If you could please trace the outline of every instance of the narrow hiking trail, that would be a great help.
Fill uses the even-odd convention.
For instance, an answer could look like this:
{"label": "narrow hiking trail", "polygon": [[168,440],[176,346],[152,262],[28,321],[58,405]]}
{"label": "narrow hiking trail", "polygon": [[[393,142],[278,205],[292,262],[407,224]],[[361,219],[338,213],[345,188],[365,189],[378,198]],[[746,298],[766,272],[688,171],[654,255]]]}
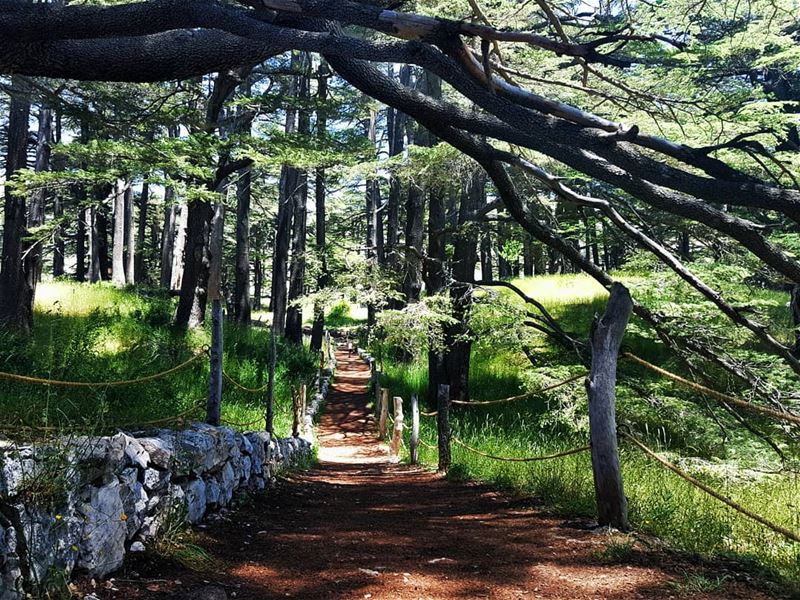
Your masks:
{"label": "narrow hiking trail", "polygon": [[[664,552],[635,550],[625,563],[605,564],[596,554],[606,546],[607,536],[587,530],[585,523],[572,523],[540,514],[531,499],[518,499],[482,485],[450,482],[426,469],[388,463],[388,449],[376,440],[366,392],[369,370],[358,357],[339,352],[336,380],[318,427],[320,463],[309,471],[292,474],[273,489],[201,529],[199,543],[219,562],[216,570],[199,573],[150,555],[133,555],[122,574],[91,591],[101,598],[281,598],[444,599],[449,598],[546,599],[713,598],[765,598],[770,597],[733,578],[722,577],[722,584],[710,593],[680,588],[697,568]],[[724,575],[705,572],[708,579]]]}

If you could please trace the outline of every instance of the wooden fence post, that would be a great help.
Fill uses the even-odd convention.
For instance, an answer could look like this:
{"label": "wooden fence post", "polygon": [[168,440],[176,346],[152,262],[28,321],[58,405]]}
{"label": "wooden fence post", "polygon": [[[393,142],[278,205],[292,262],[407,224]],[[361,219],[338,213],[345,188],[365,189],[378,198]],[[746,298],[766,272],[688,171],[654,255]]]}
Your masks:
{"label": "wooden fence post", "polygon": [[300,400],[299,391],[293,386],[291,387],[292,407],[292,414],[293,418],[292,423],[292,437],[299,437],[300,417]]}
{"label": "wooden fence post", "polygon": [[304,382],[300,388],[300,397],[299,416],[301,433],[305,435],[305,418],[307,410],[307,386]]}
{"label": "wooden fence post", "polygon": [[413,394],[411,397],[412,425],[411,438],[411,446],[410,450],[411,458],[411,464],[416,465],[419,461],[418,451],[419,441],[419,429],[420,421],[419,404],[417,395]]}
{"label": "wooden fence post", "polygon": [[394,424],[391,445],[391,455],[394,460],[399,460],[400,452],[403,441],[404,420],[403,407],[403,401],[402,397],[397,396],[393,398],[394,418]]}
{"label": "wooden fence post", "polygon": [[589,415],[592,464],[599,524],[603,526],[608,525],[622,530],[627,529],[627,502],[624,492],[618,451],[615,406],[615,390],[618,354],[633,304],[628,290],[622,284],[614,283],[611,288],[609,300],[605,312],[601,318],[595,318],[590,337],[592,356],[590,373],[586,380],[586,387],[589,399]]}
{"label": "wooden fence post", "polygon": [[211,425],[216,426],[220,425],[223,378],[222,366],[223,358],[223,317],[221,281],[222,247],[224,224],[224,206],[218,202],[215,206],[211,225],[210,242],[210,252],[211,256],[207,291],[208,297],[211,301],[211,336],[209,385],[206,410],[206,422]]}
{"label": "wooden fence post", "polygon": [[274,324],[271,327],[271,352],[268,376],[266,409],[265,422],[265,429],[271,436],[274,435],[274,389],[276,365],[276,350],[275,329]]}
{"label": "wooden fence post", "polygon": [[388,408],[389,390],[385,388],[380,390],[380,405],[379,428],[379,439],[384,440],[386,436],[387,430]]}
{"label": "wooden fence post", "polygon": [[449,469],[451,462],[450,431],[449,416],[450,394],[450,386],[445,384],[438,385],[437,404],[437,420],[438,442],[438,451],[439,455],[438,468],[439,472],[445,472]]}

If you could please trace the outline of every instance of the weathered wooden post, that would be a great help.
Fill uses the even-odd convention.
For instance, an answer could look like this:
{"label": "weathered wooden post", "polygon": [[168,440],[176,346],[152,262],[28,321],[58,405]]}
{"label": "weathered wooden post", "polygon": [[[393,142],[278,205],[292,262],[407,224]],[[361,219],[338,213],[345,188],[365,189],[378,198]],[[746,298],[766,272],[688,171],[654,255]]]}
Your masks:
{"label": "weathered wooden post", "polygon": [[444,473],[449,469],[451,462],[450,431],[449,417],[450,395],[450,386],[445,384],[438,385],[437,404],[437,416],[438,450],[439,457],[438,466],[438,471]]}
{"label": "weathered wooden post", "polygon": [[380,405],[379,428],[379,439],[383,440],[386,436],[387,430],[388,410],[389,390],[385,388],[380,390]]}
{"label": "weathered wooden post", "polygon": [[633,304],[628,290],[622,284],[614,283],[611,288],[609,300],[604,315],[593,322],[590,337],[592,356],[590,373],[586,380],[586,387],[589,399],[589,415],[592,465],[598,514],[598,523],[602,526],[608,525],[622,530],[627,529],[627,502],[624,492],[618,451],[615,406],[615,390],[618,354]]}
{"label": "weathered wooden post", "polygon": [[265,429],[271,436],[274,435],[274,389],[276,365],[276,350],[275,329],[274,324],[271,327],[271,353],[267,389],[267,396],[265,420]]}
{"label": "weathered wooden post", "polygon": [[292,407],[292,414],[293,418],[292,423],[292,437],[299,437],[300,419],[300,396],[299,391],[293,386],[291,387]]}
{"label": "weathered wooden post", "polygon": [[411,460],[411,464],[416,465],[419,461],[418,451],[419,441],[419,431],[420,419],[419,404],[417,395],[413,394],[411,398],[412,424],[410,456]]}
{"label": "weathered wooden post", "polygon": [[301,431],[301,433],[305,435],[305,418],[307,410],[307,384],[303,383],[300,388],[300,397],[299,416]]}
{"label": "weathered wooden post", "polygon": [[403,441],[402,441],[404,426],[403,399],[398,396],[393,397],[394,419],[394,424],[391,445],[391,455],[394,460],[399,460],[400,452]]}
{"label": "weathered wooden post", "polygon": [[211,336],[209,385],[206,410],[206,422],[211,425],[220,426],[223,377],[222,369],[223,355],[223,319],[221,281],[222,245],[224,221],[224,206],[220,203],[216,203],[213,216],[210,245],[211,259],[209,267],[208,292],[208,297],[211,301]]}

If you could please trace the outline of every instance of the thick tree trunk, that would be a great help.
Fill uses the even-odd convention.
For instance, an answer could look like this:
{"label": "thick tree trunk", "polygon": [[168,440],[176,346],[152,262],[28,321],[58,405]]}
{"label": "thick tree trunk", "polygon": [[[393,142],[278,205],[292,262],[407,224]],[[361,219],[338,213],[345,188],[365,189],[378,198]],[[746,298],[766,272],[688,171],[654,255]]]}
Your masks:
{"label": "thick tree trunk", "polygon": [[[38,120],[37,143],[34,169],[38,173],[50,170],[51,144],[53,125],[52,112],[49,108],[43,107],[39,111]],[[41,280],[43,264],[44,244],[40,241],[30,242],[26,242],[25,261],[29,265],[31,286],[31,303],[34,297],[36,284]],[[32,193],[28,210],[27,221],[28,230],[32,230],[43,225],[45,221],[45,214],[46,190],[42,188],[37,190]]]}
{"label": "thick tree trunk", "polygon": [[452,277],[455,282],[451,287],[452,315],[456,322],[446,327],[446,365],[451,398],[463,401],[469,401],[469,377],[472,344],[468,322],[469,313],[472,305],[472,288],[470,284],[474,282],[475,266],[478,259],[477,252],[478,238],[469,221],[470,216],[485,203],[485,178],[482,172],[474,172],[461,195],[461,200],[458,212],[458,230],[454,243]]}
{"label": "thick tree trunk", "polygon": [[166,187],[165,194],[164,219],[161,238],[160,267],[160,287],[167,289],[171,289],[175,245],[176,237],[176,222],[177,208],[174,202],[174,190],[170,187]]}
{"label": "thick tree trunk", "polygon": [[[315,175],[315,248],[321,266],[317,284],[320,291],[329,285],[329,277],[327,261],[326,234],[326,177],[324,168],[317,168]],[[319,69],[318,88],[318,98],[321,108],[317,112],[317,136],[322,137],[327,136],[327,110],[323,107],[327,99],[329,69],[323,59]],[[318,301],[314,307],[314,320],[310,345],[312,351],[320,351],[322,347],[325,321],[324,303]]]}
{"label": "thick tree trunk", "polygon": [[91,224],[91,211],[84,206],[86,198],[85,188],[80,186],[76,195],[77,204],[76,213],[77,228],[75,241],[76,247],[76,264],[75,279],[79,282],[86,282],[86,268],[87,228],[90,232]]}
{"label": "thick tree trunk", "polygon": [[252,171],[248,166],[240,175],[237,187],[236,236],[236,248],[234,294],[233,298],[234,320],[241,324],[249,324],[251,319],[250,280],[250,212]]}
{"label": "thick tree trunk", "polygon": [[438,455],[439,453],[438,468],[439,472],[445,473],[449,470],[451,462],[451,436],[449,419],[450,397],[450,393],[449,386],[445,384],[439,386],[437,392],[437,422],[438,444]]}
{"label": "thick tree trunk", "polygon": [[[292,343],[300,345],[303,341],[302,322],[303,309],[299,302],[304,293],[306,261],[306,247],[308,180],[307,171],[298,171],[297,180],[297,188],[293,205],[293,225],[292,244],[285,337]],[[299,78],[298,97],[302,100],[303,104],[307,104],[310,98],[310,56],[306,53],[302,53],[297,67],[305,73]],[[298,113],[298,133],[308,135],[310,131],[310,113],[305,109],[301,109]]]}
{"label": "thick tree trunk", "polygon": [[180,290],[180,294],[175,321],[179,327],[197,327],[204,322],[206,309],[209,260],[209,235],[213,210],[212,205],[208,202],[201,200],[194,200],[188,204],[188,221],[183,264],[183,272]]}
{"label": "thick tree trunk", "polygon": [[[34,292],[30,273],[25,264],[25,237],[27,233],[26,208],[26,199],[22,196],[14,196],[6,185],[5,192],[2,262],[0,270],[0,324],[6,327],[19,329],[27,332],[31,330],[33,323],[32,305]],[[30,100],[23,87],[23,83],[18,77],[12,77],[12,93],[10,102],[5,171],[6,181],[19,170],[27,166],[27,147],[29,136],[28,123],[30,112]]]}
{"label": "thick tree trunk", "polygon": [[[446,217],[444,199],[441,190],[432,190],[429,194],[428,227],[427,259],[424,266],[424,279],[427,295],[431,296],[441,293],[445,289],[447,282],[447,276],[445,239]],[[446,364],[445,349],[431,343],[428,353],[428,399],[429,405],[435,404],[440,385],[448,383]],[[431,339],[439,337],[435,335]]]}
{"label": "thick tree trunk", "polygon": [[[295,200],[300,182],[300,174],[297,169],[284,164],[281,170],[279,189],[279,196],[275,230],[275,243],[273,257],[271,295],[270,302],[273,315],[273,329],[276,335],[284,335],[286,328],[287,306],[287,273],[289,261],[289,250],[292,231],[292,219],[295,212]],[[292,106],[286,108],[286,116],[284,129],[285,133],[290,134],[296,131],[297,110]],[[297,96],[300,84],[294,76],[290,81],[287,91],[287,96],[293,98]],[[300,69],[300,56],[296,53],[292,53],[291,68],[295,71]]]}
{"label": "thick tree trunk", "polygon": [[627,528],[627,502],[624,492],[617,443],[617,428],[615,406],[615,391],[618,354],[633,304],[628,290],[618,282],[611,286],[609,301],[604,315],[593,323],[590,339],[592,351],[592,361],[590,373],[586,380],[586,386],[589,398],[589,414],[592,464],[598,513],[598,521],[601,526],[608,525],[623,530]]}

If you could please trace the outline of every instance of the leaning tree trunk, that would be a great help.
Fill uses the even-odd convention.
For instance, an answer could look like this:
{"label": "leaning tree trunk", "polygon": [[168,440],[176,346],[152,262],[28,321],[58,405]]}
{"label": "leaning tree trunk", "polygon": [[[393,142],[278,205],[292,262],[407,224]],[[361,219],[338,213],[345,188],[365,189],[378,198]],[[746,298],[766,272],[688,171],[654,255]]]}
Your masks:
{"label": "leaning tree trunk", "polygon": [[[0,324],[6,327],[15,328],[28,332],[33,327],[33,316],[32,312],[33,292],[30,275],[26,270],[25,260],[26,212],[26,198],[13,195],[9,187],[5,185],[5,205],[3,235],[2,264],[0,271]],[[28,121],[30,114],[30,99],[23,89],[23,83],[20,78],[12,77],[12,88],[7,135],[7,149],[5,171],[6,180],[10,179],[17,171],[27,166]]]}
{"label": "leaning tree trunk", "polygon": [[604,315],[593,323],[590,339],[592,354],[591,371],[585,382],[589,398],[589,415],[592,465],[598,513],[598,521],[601,526],[609,525],[618,529],[627,529],[627,501],[625,497],[618,453],[615,402],[616,373],[619,350],[633,305],[629,292],[622,284],[615,283],[611,286],[609,300]]}

